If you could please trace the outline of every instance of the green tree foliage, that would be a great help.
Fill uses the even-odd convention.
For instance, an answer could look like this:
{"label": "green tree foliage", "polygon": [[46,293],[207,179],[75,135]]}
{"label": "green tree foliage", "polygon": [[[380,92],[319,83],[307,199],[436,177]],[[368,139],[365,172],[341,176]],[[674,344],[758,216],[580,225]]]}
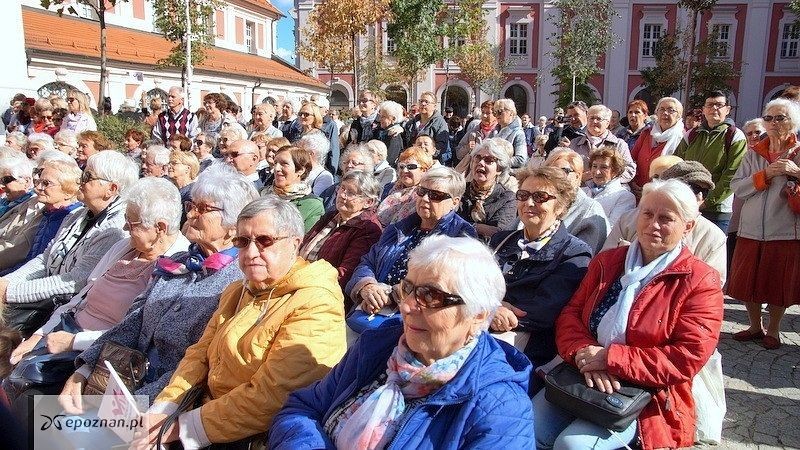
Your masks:
{"label": "green tree foliage", "polygon": [[798,26],[800,26],[800,0],[793,0],[789,3],[788,8],[791,12],[795,14],[796,18],[795,23]]}
{"label": "green tree foliage", "polygon": [[391,11],[391,21],[388,25],[388,34],[395,42],[395,55],[398,73],[411,84],[418,79],[423,70],[438,61],[446,59],[447,51],[442,44],[442,38],[448,35],[449,28],[447,22],[441,18],[445,13],[445,6],[442,0],[392,0],[390,5]]}
{"label": "green tree foliage", "polygon": [[684,46],[686,55],[690,55],[685,69],[684,84],[684,106],[691,103],[690,97],[693,90],[691,85],[696,53],[695,48],[697,44],[696,31],[698,17],[702,12],[713,8],[718,0],[678,0],[677,7],[689,9],[689,26]]}
{"label": "green tree foliage", "polygon": [[191,24],[191,65],[201,64],[205,58],[205,50],[214,44],[213,23],[213,16],[216,9],[223,4],[219,0],[151,0],[153,7],[155,28],[161,32],[167,40],[174,44],[168,56],[158,61],[159,67],[169,67],[182,68],[185,72],[186,64],[187,24],[185,9],[186,9],[186,1],[189,1],[189,12]]}
{"label": "green tree foliage", "polygon": [[105,89],[107,74],[107,46],[105,12],[108,7],[114,8],[116,4],[128,1],[129,0],[40,0],[40,4],[43,8],[49,9],[53,6],[60,18],[65,11],[69,14],[77,16],[79,15],[74,5],[78,4],[87,6],[93,11],[98,18],[100,35],[100,73],[98,103],[97,108],[103,116],[105,113],[101,105],[106,95]]}
{"label": "green tree foliage", "polygon": [[694,62],[691,68],[691,90],[689,100],[689,107],[698,108],[703,105],[706,94],[711,91],[718,90],[725,92],[731,92],[730,82],[741,73],[741,63],[736,61],[718,57],[721,53],[722,45],[718,40],[718,36],[711,32],[706,38],[697,43],[693,57]]}
{"label": "green tree foliage", "polygon": [[97,129],[110,140],[115,143],[115,148],[120,149],[124,149],[125,141],[124,135],[130,129],[137,129],[145,134],[145,136],[150,136],[151,129],[146,123],[140,120],[138,121],[116,115],[108,115],[96,118]]}
{"label": "green tree foliage", "polygon": [[655,66],[641,70],[641,72],[645,86],[652,95],[657,98],[668,96],[678,91],[682,88],[686,66],[686,62],[680,45],[681,41],[680,33],[673,34],[664,34],[657,42],[653,50],[653,54],[656,64]]}

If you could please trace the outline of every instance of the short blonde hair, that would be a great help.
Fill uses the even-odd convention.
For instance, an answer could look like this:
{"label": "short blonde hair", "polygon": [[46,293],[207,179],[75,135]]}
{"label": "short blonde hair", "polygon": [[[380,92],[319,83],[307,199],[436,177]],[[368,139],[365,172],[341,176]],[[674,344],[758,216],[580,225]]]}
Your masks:
{"label": "short blonde hair", "polygon": [[314,119],[312,126],[316,129],[320,129],[323,124],[323,119],[320,108],[315,104],[311,102],[307,102],[301,106],[298,114],[305,108],[309,109],[311,114]]}
{"label": "short blonde hair", "polygon": [[179,150],[173,150],[170,154],[169,161],[187,165],[189,167],[190,177],[194,179],[198,176],[199,172],[199,162],[195,154],[191,152],[187,152]]}

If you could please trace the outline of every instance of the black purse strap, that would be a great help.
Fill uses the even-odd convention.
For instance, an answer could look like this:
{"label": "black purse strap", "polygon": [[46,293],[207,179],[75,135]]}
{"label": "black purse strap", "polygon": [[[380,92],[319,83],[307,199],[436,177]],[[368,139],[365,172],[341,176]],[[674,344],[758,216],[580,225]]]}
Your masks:
{"label": "black purse strap", "polygon": [[199,384],[192,387],[186,392],[178,405],[177,409],[170,414],[165,420],[161,427],[157,436],[156,448],[162,448],[162,439],[171,425],[177,421],[180,414],[189,410],[192,409],[199,399],[201,399],[205,389],[204,387],[206,383],[205,380]]}

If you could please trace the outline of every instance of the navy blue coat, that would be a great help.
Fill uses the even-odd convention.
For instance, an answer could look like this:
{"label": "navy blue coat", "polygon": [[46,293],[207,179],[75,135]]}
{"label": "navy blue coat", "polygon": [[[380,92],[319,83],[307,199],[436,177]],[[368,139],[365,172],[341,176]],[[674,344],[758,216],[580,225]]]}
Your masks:
{"label": "navy blue coat", "polygon": [[[507,344],[499,342],[486,333],[482,333],[475,348],[455,377],[423,402],[407,411],[402,419],[403,423],[387,449],[431,449],[442,450],[472,448],[517,449],[535,449],[532,404],[527,394],[531,365],[523,354]],[[275,416],[269,435],[269,447],[273,449],[335,449],[334,443],[323,430],[323,425],[337,407],[380,376],[387,369],[387,362],[403,331],[398,319],[391,319],[376,330],[367,330],[328,375],[319,381],[290,395],[280,412]]]}

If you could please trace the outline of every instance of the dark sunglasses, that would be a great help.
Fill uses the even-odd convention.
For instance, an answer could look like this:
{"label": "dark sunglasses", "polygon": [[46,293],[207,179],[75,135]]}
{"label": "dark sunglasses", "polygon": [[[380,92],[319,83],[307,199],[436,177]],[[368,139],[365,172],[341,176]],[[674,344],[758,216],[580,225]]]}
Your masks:
{"label": "dark sunglasses", "polygon": [[400,289],[403,299],[412,294],[417,306],[423,309],[432,309],[443,308],[453,306],[466,304],[462,297],[444,292],[436,288],[428,286],[416,286],[404,278],[400,283]]}
{"label": "dark sunglasses", "polygon": [[419,168],[419,165],[411,163],[412,164],[405,164],[401,163],[397,165],[398,171],[404,171],[406,170],[411,171],[415,170]]}
{"label": "dark sunglasses", "polygon": [[11,183],[17,180],[18,179],[14,177],[9,175],[10,176],[4,176],[1,178],[0,179],[0,183],[4,185],[10,184]]}
{"label": "dark sunglasses", "polygon": [[225,157],[228,157],[232,159],[235,159],[242,155],[249,154],[254,154],[249,152],[243,153],[237,152],[233,151],[235,152],[230,152],[226,154],[225,153]]}
{"label": "dark sunglasses", "polygon": [[34,178],[38,178],[41,174],[43,172],[43,168],[38,167],[33,169],[32,174]]}
{"label": "dark sunglasses", "polygon": [[430,201],[437,202],[452,198],[450,194],[418,186],[417,185],[416,192],[417,196],[421,197],[425,197],[427,195]]}
{"label": "dark sunglasses", "polygon": [[543,191],[537,191],[531,192],[524,190],[518,190],[515,195],[516,200],[523,202],[525,202],[531,199],[538,204],[543,204],[558,197]]}
{"label": "dark sunglasses", "polygon": [[302,112],[302,111],[298,113],[298,117],[299,116],[304,118],[312,115],[313,114],[306,112]]}
{"label": "dark sunglasses", "polygon": [[195,140],[195,144],[199,146],[205,144],[205,141],[201,140]]}
{"label": "dark sunglasses", "polygon": [[92,174],[90,173],[92,172],[85,172],[81,175],[80,182],[82,184],[86,184],[92,181],[99,180],[111,182],[110,180],[101,177],[97,177]]}
{"label": "dark sunglasses", "polygon": [[497,162],[497,158],[493,156],[489,155],[477,155],[473,156],[473,160],[474,159],[476,163],[483,161],[484,163],[488,165]]}
{"label": "dark sunglasses", "polygon": [[204,204],[197,204],[191,201],[185,201],[184,204],[184,210],[187,214],[197,210],[198,215],[202,215],[208,212],[218,211],[222,211],[225,209],[217,207]]}
{"label": "dark sunglasses", "polygon": [[245,236],[237,236],[232,239],[233,246],[240,249],[248,248],[251,242],[255,242],[258,249],[261,251],[273,245],[278,241],[286,238],[289,236],[273,237],[265,235],[260,235],[252,238]]}
{"label": "dark sunglasses", "polygon": [[766,115],[762,117],[762,121],[769,123],[773,121],[778,122],[783,122],[788,119],[788,117],[784,115]]}
{"label": "dark sunglasses", "polygon": [[560,169],[567,175],[568,175],[575,172],[576,171],[569,167],[561,167],[558,169]]}

